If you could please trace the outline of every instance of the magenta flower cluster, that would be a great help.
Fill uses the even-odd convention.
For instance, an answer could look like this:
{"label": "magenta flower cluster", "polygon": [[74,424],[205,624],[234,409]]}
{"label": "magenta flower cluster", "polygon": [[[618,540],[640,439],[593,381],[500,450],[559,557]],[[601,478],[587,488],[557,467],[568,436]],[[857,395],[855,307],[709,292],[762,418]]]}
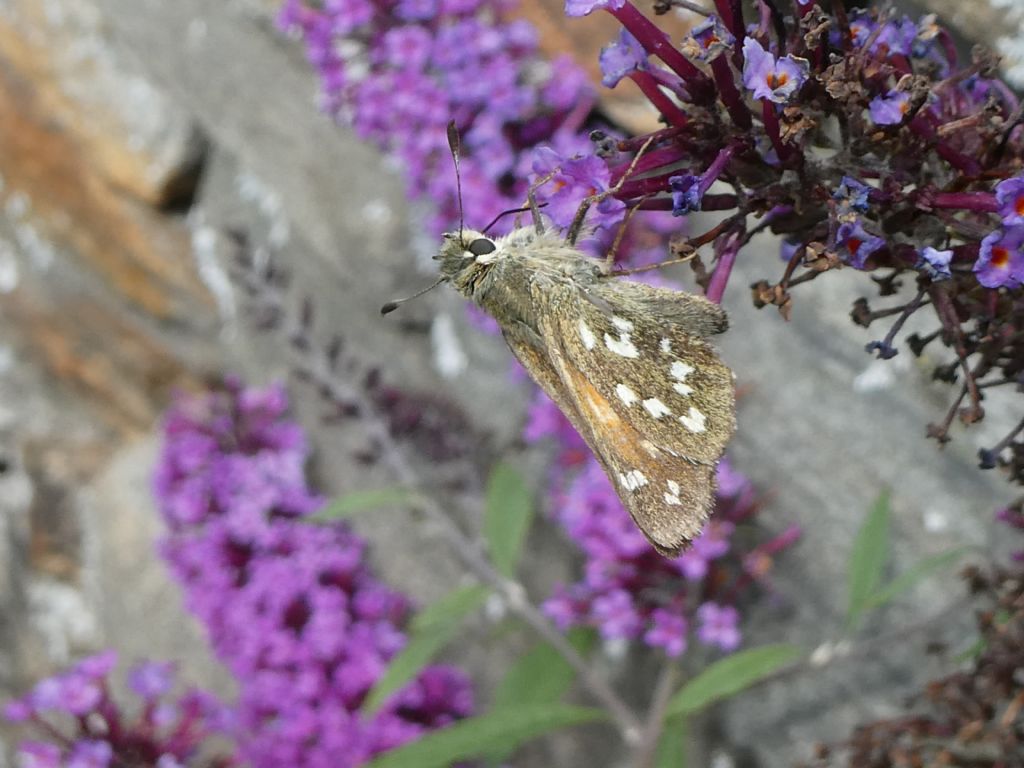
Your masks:
{"label": "magenta flower cluster", "polygon": [[453,119],[461,134],[463,149],[462,182],[466,222],[481,227],[500,212],[521,205],[532,161],[528,151],[543,141],[565,157],[588,148],[579,133],[594,104],[594,93],[584,73],[566,57],[548,63],[537,55],[537,32],[528,22],[507,20],[510,4],[499,0],[345,0],[341,2],[285,0],[278,17],[279,26],[303,39],[309,60],[319,73],[325,109],[353,125],[360,137],[373,142],[400,163],[409,194],[414,199],[427,198],[436,209],[428,227],[435,236],[457,221],[455,176],[446,141],[446,124]]}
{"label": "magenta flower cluster", "polygon": [[748,586],[765,583],[774,555],[794,542],[800,535],[795,526],[769,541],[746,550],[734,536],[758,511],[757,498],[749,482],[725,461],[720,464],[718,498],[713,518],[691,548],[672,561],[657,554],[632,522],[604,472],[568,421],[548,398],[538,392],[524,435],[530,441],[553,438],[558,448],[550,504],[554,517],[585,555],[583,578],[575,584],[559,587],[543,609],[563,629],[580,625],[596,628],[606,641],[638,641],[676,657],[686,650],[691,639],[723,651],[734,651],[741,643],[737,605]]}
{"label": "magenta flower cluster", "polygon": [[429,667],[370,717],[359,709],[391,659],[406,643],[403,628],[412,608],[406,598],[374,578],[367,561],[366,544],[343,523],[312,524],[303,518],[322,505],[322,499],[309,489],[303,472],[308,449],[301,429],[286,417],[287,399],[282,388],[250,389],[230,380],[223,389],[200,398],[182,398],[167,414],[164,425],[165,441],[155,477],[155,490],[168,531],[160,549],[184,591],[187,606],[205,625],[213,650],[238,681],[238,702],[233,708],[233,733],[242,759],[255,768],[358,766],[373,756],[468,715],[474,705],[468,679],[459,670],[444,666]]}
{"label": "magenta flower cluster", "polygon": [[109,679],[118,659],[112,650],[83,659],[63,672],[40,681],[25,695],[6,704],[4,715],[9,721],[29,725],[44,738],[20,743],[18,750],[19,764],[25,768],[110,768],[127,765],[144,765],[156,768],[180,768],[191,767],[222,768],[238,764],[233,758],[200,756],[200,747],[209,736],[224,730],[227,711],[210,695],[197,689],[191,689],[176,697],[171,695],[175,682],[174,664],[145,661],[134,666],[128,673],[128,687],[138,700],[133,712],[111,697]]}

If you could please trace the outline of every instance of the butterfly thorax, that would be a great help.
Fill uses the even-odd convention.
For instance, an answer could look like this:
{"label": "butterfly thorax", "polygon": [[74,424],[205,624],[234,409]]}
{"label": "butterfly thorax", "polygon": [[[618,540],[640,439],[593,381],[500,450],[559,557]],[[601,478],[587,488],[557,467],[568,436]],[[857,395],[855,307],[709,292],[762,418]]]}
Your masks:
{"label": "butterfly thorax", "polygon": [[582,288],[593,284],[600,273],[599,263],[571,246],[566,245],[561,235],[553,231],[539,233],[532,227],[522,227],[502,237],[492,238],[473,230],[447,234],[439,255],[441,273],[455,289],[478,305],[505,327],[510,323],[519,322],[536,329],[535,287],[570,283]]}

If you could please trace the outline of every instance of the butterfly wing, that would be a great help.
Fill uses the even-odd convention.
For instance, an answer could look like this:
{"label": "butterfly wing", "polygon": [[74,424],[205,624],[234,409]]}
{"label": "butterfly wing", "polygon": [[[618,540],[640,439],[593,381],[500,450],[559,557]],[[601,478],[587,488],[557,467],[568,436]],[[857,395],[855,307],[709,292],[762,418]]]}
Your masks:
{"label": "butterfly wing", "polygon": [[732,374],[706,342],[687,331],[681,323],[659,323],[658,315],[613,294],[606,301],[592,302],[574,285],[556,287],[546,286],[535,299],[546,303],[539,322],[542,345],[533,351],[535,367],[542,370],[548,384],[530,370],[571,420],[601,462],[635,522],[661,554],[675,555],[700,533],[713,503],[716,465],[735,426]]}

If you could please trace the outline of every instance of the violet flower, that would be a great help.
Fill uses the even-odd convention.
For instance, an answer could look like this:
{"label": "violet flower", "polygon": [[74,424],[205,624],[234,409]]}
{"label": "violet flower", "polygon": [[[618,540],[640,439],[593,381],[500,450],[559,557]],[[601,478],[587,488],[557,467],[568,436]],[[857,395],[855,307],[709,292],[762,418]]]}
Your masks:
{"label": "violet flower", "polygon": [[602,74],[602,84],[607,88],[614,88],[622,78],[637,70],[649,68],[648,55],[641,45],[627,30],[623,29],[619,32],[619,37],[601,50],[599,61]]}
{"label": "violet flower", "polygon": [[973,268],[979,283],[987,288],[1017,287],[1024,283],[1024,226],[997,229],[982,240],[978,259]]}
{"label": "violet flower", "polygon": [[168,663],[142,662],[128,671],[129,688],[140,698],[141,707],[125,707],[110,696],[110,676],[116,663],[116,654],[111,650],[85,658],[64,671],[41,681],[23,696],[8,703],[3,714],[9,721],[30,725],[48,740],[24,742],[17,747],[21,764],[27,766],[58,766],[62,768],[107,768],[111,766],[136,764],[143,755],[159,768],[226,768],[234,763],[233,758],[210,756],[207,748],[202,754],[200,748],[211,735],[222,732],[227,719],[224,708],[206,693],[195,688],[173,697],[174,665]]}
{"label": "violet flower", "polygon": [[1020,225],[1024,225],[1024,177],[1018,176],[999,182],[995,187],[996,199],[999,207],[998,211],[1004,226],[1009,227]]}
{"label": "violet flower", "polygon": [[869,103],[869,113],[873,122],[878,125],[896,125],[901,124],[909,111],[910,105],[910,94],[904,91],[891,90],[884,96],[877,96]]}
{"label": "violet flower", "polygon": [[837,242],[844,250],[845,261],[857,269],[865,269],[868,257],[885,246],[885,240],[865,230],[859,221],[843,223],[839,228],[837,234]]}
{"label": "violet flower", "polygon": [[366,562],[366,544],[342,523],[311,526],[302,519],[322,505],[322,499],[308,487],[303,470],[308,451],[301,429],[286,417],[287,398],[282,388],[248,389],[231,379],[222,390],[198,399],[180,400],[165,417],[165,442],[153,484],[169,531],[160,548],[185,592],[187,606],[205,625],[215,654],[235,676],[240,693],[231,713],[240,754],[252,767],[354,765],[470,713],[473,699],[466,676],[451,667],[431,667],[393,696],[374,717],[360,713],[363,700],[405,642],[403,627],[410,614],[409,600],[377,581]]}
{"label": "violet flower", "polygon": [[744,62],[743,71],[743,86],[753,92],[754,98],[767,100],[778,104],[785,103],[807,81],[809,64],[806,60],[788,55],[778,59],[753,38],[747,36],[744,40],[743,49]]}
{"label": "violet flower", "polygon": [[950,266],[953,255],[953,250],[938,250],[929,246],[922,249],[919,253],[919,260],[916,266],[923,271],[934,281],[948,280],[952,277]]}

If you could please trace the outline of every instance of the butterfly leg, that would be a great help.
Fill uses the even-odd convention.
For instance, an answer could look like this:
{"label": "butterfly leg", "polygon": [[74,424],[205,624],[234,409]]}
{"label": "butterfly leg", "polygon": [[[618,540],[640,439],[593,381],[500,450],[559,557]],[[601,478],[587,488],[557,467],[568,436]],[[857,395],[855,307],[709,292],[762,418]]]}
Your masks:
{"label": "butterfly leg", "polygon": [[530,186],[527,193],[528,208],[529,208],[534,225],[537,234],[543,234],[545,229],[536,195],[538,189],[551,180],[560,171],[556,169],[540,179]]}
{"label": "butterfly leg", "polygon": [[603,192],[586,197],[581,203],[567,232],[566,240],[568,244],[574,245],[583,227],[586,215],[592,205],[599,204],[620,191],[626,180],[631,177],[643,155],[655,140],[656,136],[651,136],[640,148],[616,184]]}
{"label": "butterfly leg", "polygon": [[615,257],[623,239],[630,221],[632,217],[640,207],[640,205],[650,197],[650,195],[644,197],[635,205],[627,210],[625,217],[617,232],[612,244],[607,253],[603,267],[604,275],[610,275],[614,266]]}

